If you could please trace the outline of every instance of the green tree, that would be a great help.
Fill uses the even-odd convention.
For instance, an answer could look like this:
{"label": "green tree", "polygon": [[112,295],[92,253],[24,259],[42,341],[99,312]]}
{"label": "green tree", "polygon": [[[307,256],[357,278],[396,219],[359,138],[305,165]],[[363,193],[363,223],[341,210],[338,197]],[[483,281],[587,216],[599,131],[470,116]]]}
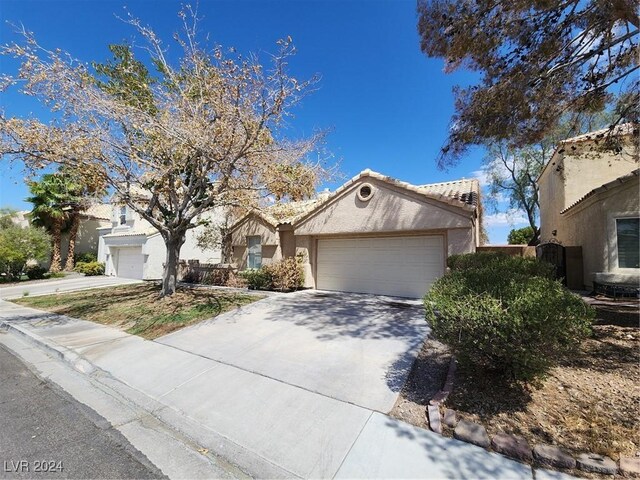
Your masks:
{"label": "green tree", "polygon": [[[162,281],[162,296],[175,293],[180,251],[189,230],[197,227],[212,211],[262,208],[271,194],[276,198],[297,197],[309,189],[309,179],[317,181],[324,172],[316,148],[324,134],[318,133],[304,139],[289,139],[285,130],[288,116],[317,80],[300,81],[287,73],[290,59],[295,51],[290,37],[277,42],[279,51],[269,57],[270,65],[265,69],[257,55],[242,56],[234,50],[208,46],[197,30],[198,22],[190,8],[186,7],[179,15],[183,25],[182,32],[174,36],[177,50],[168,57],[166,44],[149,28],[131,17],[128,21],[136,30],[143,46],[136,50],[125,45],[110,47],[114,58],[105,64],[76,62],[65,52],[41,47],[31,33],[24,32],[25,42],[7,44],[0,53],[17,59],[20,67],[15,75],[5,75],[5,85],[14,85],[55,111],[56,119],[48,123],[32,119],[0,116],[0,154],[23,161],[32,169],[52,164],[62,164],[75,171],[94,169],[119,200],[157,229],[165,242],[166,258]],[[154,65],[153,74],[145,65]]]}
{"label": "green tree", "polygon": [[488,203],[493,205],[494,210],[498,210],[499,201],[506,199],[509,203],[509,208],[522,211],[526,214],[529,225],[533,232],[532,238],[526,243],[537,244],[539,239],[539,203],[537,179],[552,155],[559,142],[568,137],[603,128],[612,121],[615,113],[610,110],[605,112],[584,116],[580,122],[576,124],[565,120],[547,136],[534,144],[519,148],[515,147],[508,141],[504,140],[486,145],[487,152],[483,162],[483,172],[488,182]]}
{"label": "green tree", "polygon": [[508,244],[517,245],[525,245],[529,244],[533,240],[536,235],[536,233],[531,226],[521,228],[517,229],[513,229],[509,232],[508,237]]}
{"label": "green tree", "polygon": [[0,274],[4,274],[8,279],[19,279],[21,275],[24,271],[28,261],[44,261],[49,254],[51,247],[51,239],[44,229],[32,226],[22,227],[14,223],[11,219],[12,213],[6,211],[0,212]]}
{"label": "green tree", "polygon": [[468,88],[455,88],[455,110],[448,139],[442,150],[439,160],[441,166],[457,163],[469,146],[506,141],[517,147],[535,144],[547,135],[564,119],[579,122],[581,117],[605,109],[614,92],[619,92],[616,124],[623,120],[637,122],[639,100],[638,53],[639,26],[637,0],[601,0],[553,0],[534,2],[523,0],[502,1],[474,0],[418,0],[418,27],[422,51],[429,57],[444,58],[447,72],[463,68],[479,73],[480,81]]}

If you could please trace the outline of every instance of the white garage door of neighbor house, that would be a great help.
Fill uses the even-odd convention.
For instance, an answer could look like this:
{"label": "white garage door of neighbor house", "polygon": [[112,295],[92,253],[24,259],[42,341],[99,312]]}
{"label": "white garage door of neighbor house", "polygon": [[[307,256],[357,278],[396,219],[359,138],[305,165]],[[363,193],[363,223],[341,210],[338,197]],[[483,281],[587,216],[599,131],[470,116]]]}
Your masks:
{"label": "white garage door of neighbor house", "polygon": [[133,248],[122,248],[118,249],[117,268],[116,274],[118,277],[138,279],[142,279],[143,277],[144,256],[140,247],[135,247]]}
{"label": "white garage door of neighbor house", "polygon": [[425,294],[431,284],[444,273],[444,256],[443,235],[428,236],[382,237],[371,238],[323,239],[318,240],[317,265],[317,288],[320,289],[419,298]]}

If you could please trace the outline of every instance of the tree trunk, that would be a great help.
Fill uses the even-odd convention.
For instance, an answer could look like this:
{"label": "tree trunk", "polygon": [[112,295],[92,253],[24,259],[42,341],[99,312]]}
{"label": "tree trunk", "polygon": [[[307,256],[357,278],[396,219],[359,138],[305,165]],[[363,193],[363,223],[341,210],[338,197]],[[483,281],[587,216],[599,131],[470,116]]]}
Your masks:
{"label": "tree trunk", "polygon": [[180,250],[185,240],[185,233],[180,234],[170,234],[165,238],[166,256],[162,280],[162,287],[161,296],[169,296],[175,293],[178,277],[178,266],[180,255]]}
{"label": "tree trunk", "polygon": [[69,238],[68,251],[64,269],[66,271],[73,271],[75,264],[75,244],[80,222],[80,212],[74,212],[73,215],[71,227],[69,233]]}
{"label": "tree trunk", "polygon": [[52,237],[52,251],[51,262],[50,266],[49,271],[53,273],[61,272],[61,240],[62,220],[55,219],[53,224],[51,233]]}

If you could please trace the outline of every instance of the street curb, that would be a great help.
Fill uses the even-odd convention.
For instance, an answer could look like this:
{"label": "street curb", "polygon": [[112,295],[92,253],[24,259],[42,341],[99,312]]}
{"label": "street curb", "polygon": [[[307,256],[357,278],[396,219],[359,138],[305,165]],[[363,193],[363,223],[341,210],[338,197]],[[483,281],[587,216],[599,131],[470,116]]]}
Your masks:
{"label": "street curb", "polygon": [[[229,464],[244,475],[253,478],[261,477],[277,479],[294,478],[295,475],[270,461],[223,436],[199,424],[185,413],[164,404],[129,385],[85,359],[80,355],[63,346],[59,345],[40,336],[25,328],[8,321],[0,320],[0,329],[24,339],[32,345],[52,354],[80,373],[92,378],[96,382],[117,393],[129,402],[152,417],[164,427],[176,441],[186,444],[185,439],[194,444],[201,445],[206,443],[216,445],[223,453],[212,452],[210,455]],[[236,462],[231,458],[241,458],[242,462]],[[268,297],[258,302],[270,299]]]}
{"label": "street curb", "polygon": [[48,351],[72,366],[76,370],[82,373],[89,375],[96,371],[96,367],[76,353],[67,348],[48,341],[36,334],[11,322],[4,321],[0,321],[0,329],[7,331],[16,333],[31,343]]}

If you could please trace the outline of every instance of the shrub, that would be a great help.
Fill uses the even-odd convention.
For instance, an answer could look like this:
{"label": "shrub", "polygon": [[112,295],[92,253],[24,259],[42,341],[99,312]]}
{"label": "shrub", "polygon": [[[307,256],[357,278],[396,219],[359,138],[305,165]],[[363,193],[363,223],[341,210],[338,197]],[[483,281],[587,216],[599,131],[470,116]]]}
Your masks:
{"label": "shrub", "polygon": [[426,316],[436,338],[448,344],[462,362],[485,368],[504,372],[511,380],[534,381],[542,377],[561,356],[571,351],[589,332],[594,311],[577,296],[568,291],[561,283],[550,278],[548,267],[544,264],[534,265],[535,260],[516,257],[495,256],[491,260],[483,254],[482,258],[458,258],[451,272],[434,283],[425,298]]}
{"label": "shrub", "polygon": [[272,289],[273,285],[273,281],[271,276],[264,266],[259,269],[249,269],[239,272],[239,274],[247,283],[248,289],[268,290]]}
{"label": "shrub", "polygon": [[265,267],[272,280],[273,289],[281,291],[292,291],[303,287],[304,283],[304,271],[300,259],[293,257],[288,257],[280,261]]}
{"label": "shrub", "polygon": [[38,265],[31,265],[27,267],[25,272],[27,276],[30,280],[40,279],[44,279],[47,271],[45,268],[41,267]]}
{"label": "shrub", "polygon": [[91,252],[85,252],[79,254],[75,256],[75,263],[90,263],[97,262],[97,256],[95,253]]}
{"label": "shrub", "polygon": [[226,286],[236,288],[247,288],[248,284],[247,280],[238,273],[231,271],[229,274],[226,284]]}
{"label": "shrub", "polygon": [[246,282],[250,289],[288,291],[299,289],[304,285],[304,273],[300,258],[292,257],[288,257],[275,263],[263,266],[259,269],[252,269],[239,272],[239,274]]}
{"label": "shrub", "polygon": [[502,272],[511,272],[518,273],[523,275],[536,276],[553,279],[554,277],[555,267],[549,263],[541,261],[534,257],[530,257],[510,256],[503,253],[495,252],[482,252],[476,253],[449,256],[447,260],[447,264],[452,271],[464,271],[480,269],[489,269],[494,271],[498,275],[502,275]]}
{"label": "shrub", "polygon": [[105,267],[104,263],[98,262],[79,262],[76,266],[74,270],[79,273],[81,273],[87,276],[93,276],[104,275]]}

